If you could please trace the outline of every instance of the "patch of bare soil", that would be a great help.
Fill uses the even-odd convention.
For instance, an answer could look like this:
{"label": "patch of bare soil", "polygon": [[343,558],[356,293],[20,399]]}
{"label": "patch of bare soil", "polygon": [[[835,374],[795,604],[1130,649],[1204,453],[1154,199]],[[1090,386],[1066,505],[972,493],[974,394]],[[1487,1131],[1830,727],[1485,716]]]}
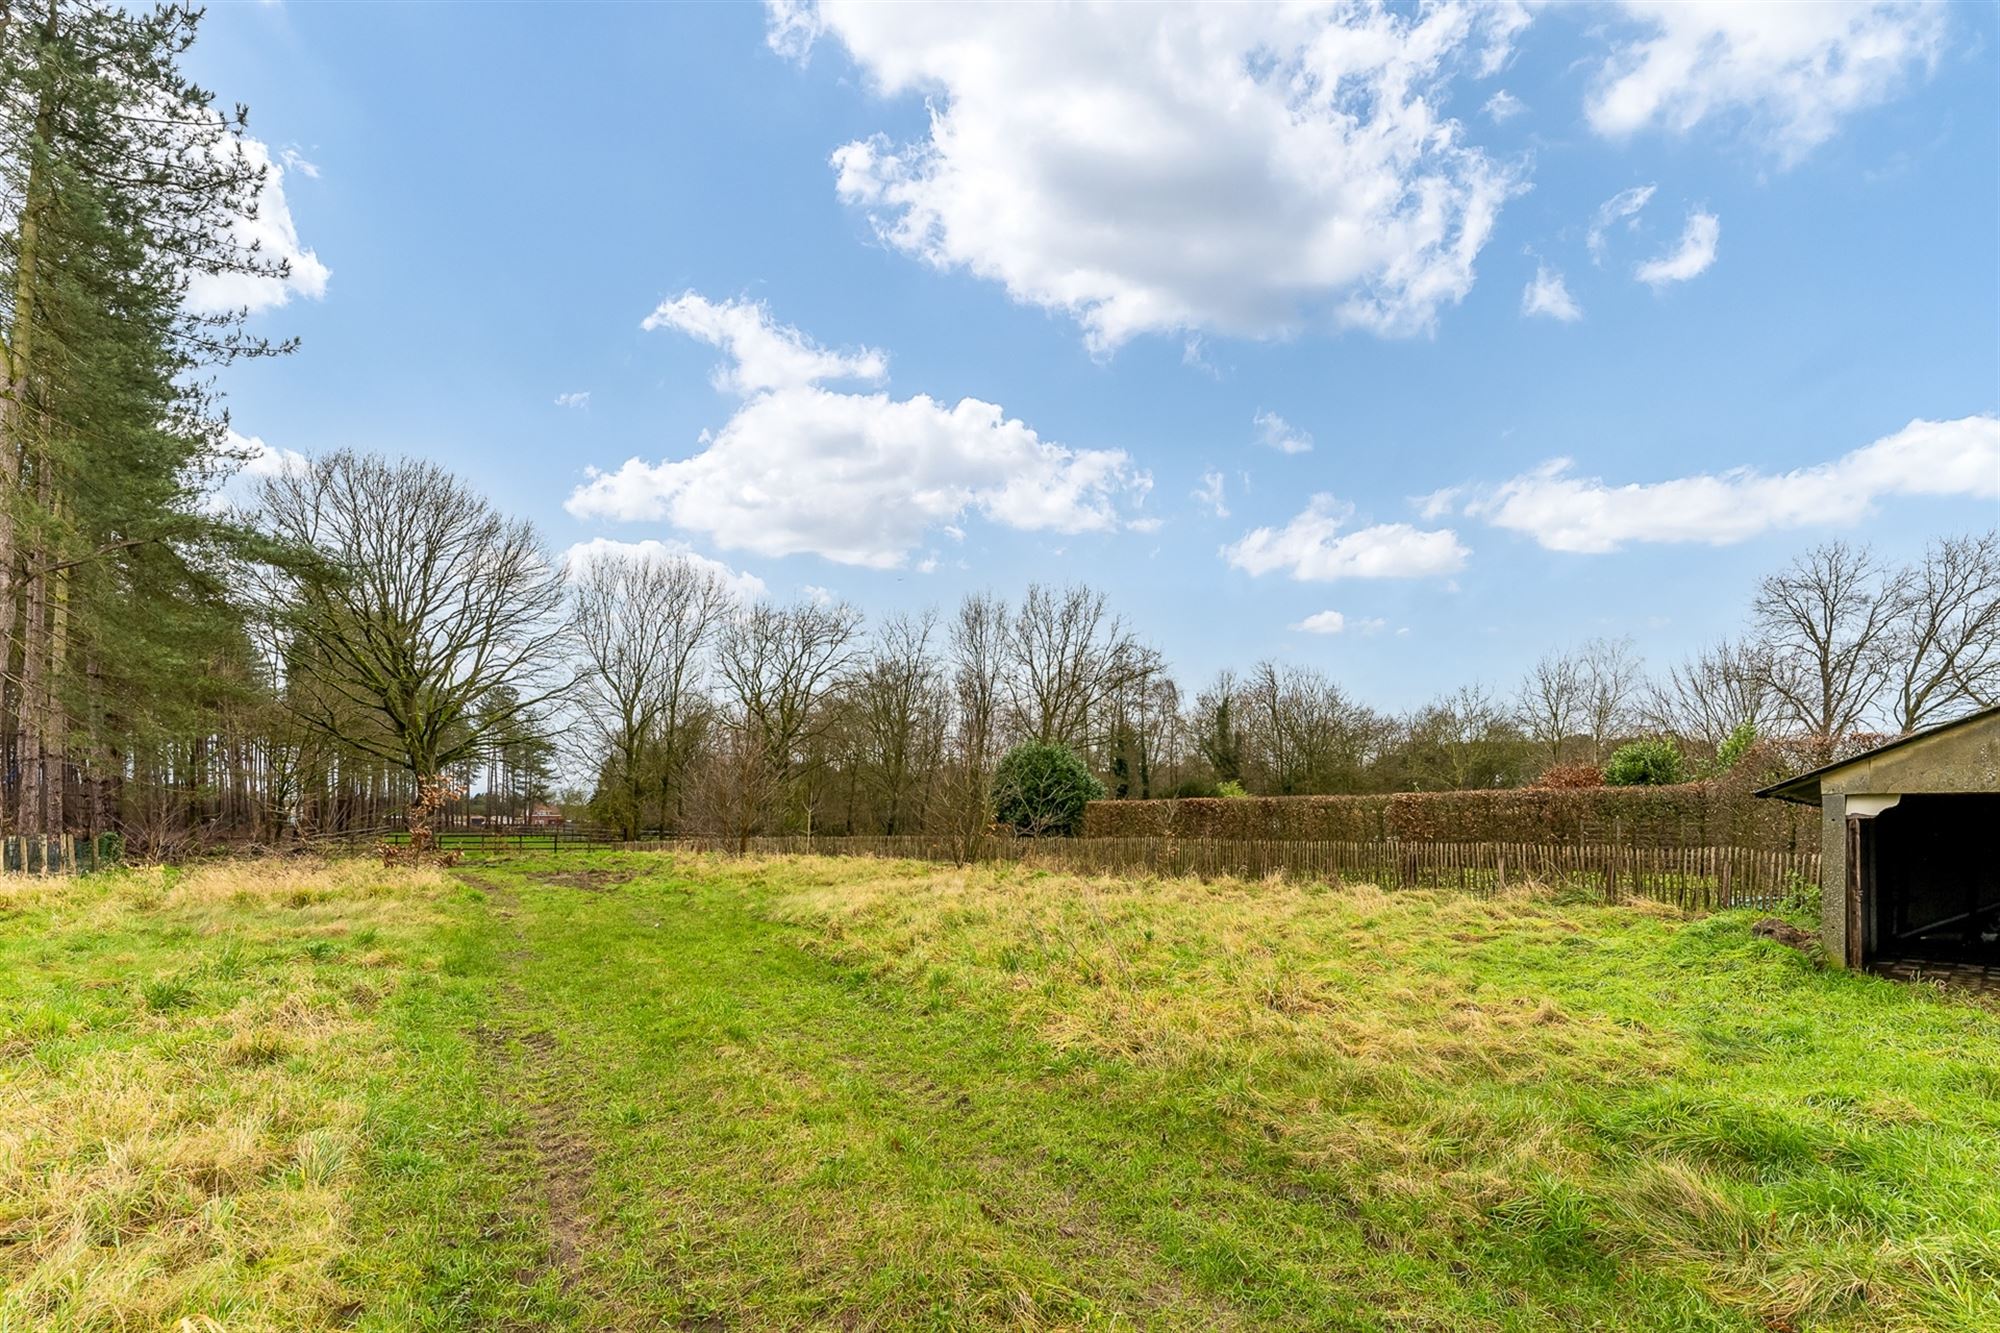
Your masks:
{"label": "patch of bare soil", "polygon": [[587,1278],[582,1259],[596,1220],[589,1207],[589,1186],[593,1171],[592,1145],[567,1126],[571,1123],[551,1096],[556,1080],[553,1072],[554,1044],[545,1034],[515,1031],[503,1026],[482,1025],[475,1034],[496,1075],[503,1100],[520,1105],[522,1119],[491,1149],[536,1183],[548,1242],[548,1262],[539,1269],[521,1274],[522,1282],[531,1284],[551,1270],[566,1289],[579,1288]]}
{"label": "patch of bare soil", "polygon": [[538,878],[543,883],[593,892],[606,892],[635,878],[636,872],[625,870],[595,869],[543,873]]}
{"label": "patch of bare soil", "polygon": [[1751,927],[1751,935],[1768,939],[1803,952],[1811,952],[1818,943],[1817,937],[1810,932],[1778,918],[1766,918],[1758,921]]}

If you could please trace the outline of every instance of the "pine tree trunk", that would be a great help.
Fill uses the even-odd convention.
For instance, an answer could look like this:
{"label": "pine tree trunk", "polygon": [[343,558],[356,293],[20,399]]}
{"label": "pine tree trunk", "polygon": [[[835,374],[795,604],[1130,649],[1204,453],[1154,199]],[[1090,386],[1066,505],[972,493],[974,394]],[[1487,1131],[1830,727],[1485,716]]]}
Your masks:
{"label": "pine tree trunk", "polygon": [[[39,599],[32,575],[25,589],[20,586],[31,568],[20,547],[15,505],[23,494],[24,472],[30,460],[25,423],[25,403],[34,354],[34,322],[42,221],[48,200],[48,182],[42,154],[53,129],[53,92],[45,85],[38,96],[30,166],[17,233],[13,318],[4,350],[4,384],[0,384],[0,673],[10,668],[14,654],[16,602],[23,603],[24,622],[19,631],[23,654],[23,673],[14,695],[20,811],[16,831],[25,835],[40,832],[41,740],[38,729],[29,735],[38,692],[28,676],[39,669],[34,620]],[[0,10],[0,37],[12,21],[11,6]],[[47,18],[48,36],[54,37],[56,14],[52,7]]]}
{"label": "pine tree trunk", "polygon": [[46,831],[53,836],[69,831],[66,801],[68,766],[68,706],[61,687],[68,651],[69,625],[69,573],[59,570],[46,577],[51,608],[50,641],[43,702],[44,772],[48,787],[44,798]]}
{"label": "pine tree trunk", "polygon": [[101,702],[101,666],[95,655],[90,653],[86,669],[90,682],[91,716],[94,722],[89,749],[90,756],[82,786],[87,803],[84,813],[84,831],[94,836],[105,831],[108,825],[106,804],[113,762],[111,753],[104,740],[103,709]]}
{"label": "pine tree trunk", "polygon": [[[34,831],[31,820],[34,810],[32,767],[38,757],[28,724],[34,687],[31,679],[35,654],[26,631],[38,599],[22,587],[25,565],[17,538],[16,507],[22,494],[23,455],[19,403],[26,378],[18,372],[25,359],[18,352],[27,339],[27,319],[19,310],[26,303],[25,292],[17,288],[16,334],[10,341],[6,387],[0,394],[0,672],[11,671],[17,643],[24,657],[22,670],[6,700],[12,709],[10,730],[14,738],[17,781],[15,830],[25,835]],[[25,270],[32,262],[32,225],[23,221],[22,265]]]}
{"label": "pine tree trunk", "polygon": [[19,715],[17,730],[20,766],[17,830],[25,836],[44,832],[43,796],[47,785],[44,772],[45,742],[42,720],[47,633],[44,581],[35,575],[31,564],[24,588],[24,620],[21,636],[22,663],[17,700]]}

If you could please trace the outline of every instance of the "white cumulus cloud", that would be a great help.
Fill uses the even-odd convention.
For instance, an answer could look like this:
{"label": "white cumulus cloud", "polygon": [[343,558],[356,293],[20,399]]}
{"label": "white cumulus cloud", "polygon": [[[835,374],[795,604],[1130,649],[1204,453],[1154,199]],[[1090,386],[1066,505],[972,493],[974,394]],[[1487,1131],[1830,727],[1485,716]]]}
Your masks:
{"label": "white cumulus cloud", "polygon": [[1328,635],[1347,633],[1365,635],[1377,634],[1386,628],[1386,621],[1376,617],[1353,619],[1336,610],[1325,610],[1308,616],[1288,626],[1292,631]]}
{"label": "white cumulus cloud", "polygon": [[882,381],[887,375],[887,355],[867,347],[843,351],[823,348],[794,327],[777,323],[761,303],[731,299],[717,303],[690,291],[661,303],[641,324],[643,330],[673,329],[720,348],[727,358],[715,375],[717,389],[741,395],[814,384],[826,380]]}
{"label": "white cumulus cloud", "polygon": [[1497,124],[1501,124],[1523,113],[1527,108],[1524,102],[1506,89],[1500,89],[1493,94],[1483,106],[1484,113]]}
{"label": "white cumulus cloud", "polygon": [[1538,263],[1536,275],[1524,288],[1522,300],[1523,315],[1550,317],[1567,323],[1581,319],[1583,312],[1568,290],[1562,274],[1545,263]]}
{"label": "white cumulus cloud", "polygon": [[554,404],[560,407],[570,408],[587,409],[590,403],[591,394],[588,390],[558,393],[554,400]]}
{"label": "white cumulus cloud", "polygon": [[1381,524],[1343,532],[1352,516],[1352,508],[1323,493],[1313,497],[1307,508],[1281,528],[1258,527],[1222,551],[1226,562],[1255,576],[1282,570],[1298,581],[1425,577],[1454,573],[1462,568],[1469,553],[1450,529],[1421,530],[1407,524]]}
{"label": "white cumulus cloud", "polygon": [[1310,433],[1296,428],[1275,412],[1259,411],[1253,418],[1253,425],[1257,428],[1260,443],[1281,453],[1293,455],[1312,451],[1314,440]]}
{"label": "white cumulus cloud", "polygon": [[1849,0],[1793,0],[1787,3],[1741,3],[1736,0],[1626,0],[1623,8],[1638,30],[1618,43],[1599,70],[1586,105],[1587,120],[1598,133],[1616,139],[1653,126],[1683,133],[1715,115],[1736,114],[1786,161],[1794,161],[1833,135],[1844,116],[1894,97],[1917,75],[1935,67],[1943,48],[1949,13],[1943,4]]}
{"label": "white cumulus cloud", "polygon": [[202,498],[202,506],[210,512],[221,512],[232,507],[253,502],[258,481],[307,466],[308,460],[304,454],[295,450],[272,446],[260,437],[242,434],[233,427],[227,427],[222,445],[223,453],[236,464],[232,470],[213,479],[208,494]]}
{"label": "white cumulus cloud", "polygon": [[1424,495],[1411,498],[1411,503],[1421,517],[1429,521],[1434,521],[1451,513],[1468,490],[1466,486],[1453,486],[1439,489]]}
{"label": "white cumulus cloud", "polygon": [[761,578],[699,553],[683,542],[654,539],[627,541],[599,537],[571,545],[564,553],[563,564],[567,571],[581,570],[593,562],[607,558],[638,558],[650,560],[682,559],[697,568],[715,574],[740,602],[753,602],[765,596],[767,586]]}
{"label": "white cumulus cloud", "polygon": [[1637,279],[1657,288],[1667,284],[1689,280],[1703,273],[1715,262],[1719,237],[1719,219],[1715,214],[1697,210],[1690,214],[1677,247],[1671,252],[1639,265],[1635,271]]}
{"label": "white cumulus cloud", "polygon": [[772,51],[782,57],[804,63],[821,32],[817,10],[809,0],[766,0],[767,20],[766,42]]}
{"label": "white cumulus cloud", "polygon": [[684,531],[705,533],[722,547],[772,556],[812,553],[837,562],[877,568],[899,567],[933,530],[950,534],[970,511],[1013,529],[1070,533],[1134,527],[1128,511],[1142,501],[1152,481],[1122,450],[1075,449],[1047,439],[994,404],[967,397],[950,405],[929,398],[832,391],[816,381],[825,378],[880,378],[887,359],[871,349],[837,353],[820,347],[795,328],[777,324],[762,306],[737,302],[713,303],[692,294],[661,305],[646,327],[674,327],[722,347],[729,356],[715,382],[744,397],[734,414],[689,457],[656,462],[633,458],[611,473],[592,470],[565,504],[573,516],[627,521],[667,521]]}
{"label": "white cumulus cloud", "polygon": [[226,452],[242,460],[236,476],[251,479],[273,476],[304,467],[307,462],[305,455],[295,450],[271,446],[258,436],[246,436],[231,427],[226,429],[224,447]]}
{"label": "white cumulus cloud", "polygon": [[867,213],[886,244],[933,264],[1000,282],[1015,299],[1077,318],[1093,351],[1108,352],[1139,333],[1207,331],[1265,339],[1328,323],[1393,336],[1428,332],[1441,309],[1464,299],[1501,205],[1518,186],[1515,170],[1467,142],[1463,126],[1439,112],[1453,76],[1497,70],[1527,14],[1522,5],[1440,3],[1409,11],[1370,4],[1323,5],[890,6],[829,0],[812,8],[773,3],[769,33],[774,48],[799,57],[814,38],[836,39],[883,96],[921,95],[930,106],[929,133],[907,144],[879,135],[847,142],[831,154],[839,197]]}
{"label": "white cumulus cloud", "polygon": [[1864,519],[1881,499],[1894,496],[1951,496],[2000,500],[2000,418],[1984,415],[1945,421],[1916,420],[1894,433],[1823,464],[1773,474],[1746,467],[1655,482],[1616,484],[1574,474],[1572,461],[1560,458],[1465,500],[1463,513],[1529,536],[1546,549],[1590,553],[1611,552],[1630,542],[1732,544],[1772,530],[1850,525]]}
{"label": "white cumulus cloud", "polygon": [[[235,273],[192,275],[185,300],[188,308],[198,313],[213,313],[245,308],[253,313],[287,304],[294,294],[316,300],[324,297],[331,271],[300,239],[284,190],[285,167],[272,162],[268,145],[247,136],[239,141],[248,162],[267,169],[257,203],[257,217],[237,219],[230,232],[239,249],[254,250],[261,261],[286,261],[290,270],[284,279]],[[287,157],[302,174],[317,177],[317,168],[288,152]]]}

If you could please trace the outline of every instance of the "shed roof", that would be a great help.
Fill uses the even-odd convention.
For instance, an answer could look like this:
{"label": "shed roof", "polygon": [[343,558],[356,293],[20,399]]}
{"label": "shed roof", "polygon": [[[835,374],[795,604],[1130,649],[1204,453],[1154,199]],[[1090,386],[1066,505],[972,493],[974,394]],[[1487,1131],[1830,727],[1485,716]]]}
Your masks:
{"label": "shed roof", "polygon": [[1913,732],[1839,761],[1828,764],[1756,791],[1754,795],[1816,805],[1820,802],[1823,779],[1848,768],[1867,763],[1889,752],[1924,744],[1946,734],[1977,725],[2000,725],[2000,706],[1992,706],[1925,729]]}

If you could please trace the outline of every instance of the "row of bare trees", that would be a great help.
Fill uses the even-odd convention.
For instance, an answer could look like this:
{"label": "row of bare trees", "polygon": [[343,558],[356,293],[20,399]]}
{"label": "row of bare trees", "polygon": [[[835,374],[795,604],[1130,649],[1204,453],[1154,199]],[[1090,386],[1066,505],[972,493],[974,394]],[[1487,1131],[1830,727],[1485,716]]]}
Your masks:
{"label": "row of bare trees", "polygon": [[1884,565],[1865,548],[1839,543],[1820,546],[1761,584],[1753,609],[1757,677],[1769,685],[1776,717],[1831,747],[1840,737],[1872,727],[1893,732],[1912,731],[1973,706],[1993,704],[2000,695],[2000,538],[1991,533],[1935,542],[1917,564],[1900,568]]}
{"label": "row of bare trees", "polygon": [[1101,749],[1115,708],[1147,682],[1165,679],[1159,662],[1090,589],[1030,587],[1018,607],[986,595],[969,597],[946,624],[934,613],[890,617],[869,635],[856,608],[832,601],[737,605],[720,575],[687,556],[598,555],[570,570],[579,670],[573,701],[572,761],[595,777],[592,812],[621,831],[699,827],[745,837],[770,828],[984,831],[987,783],[1003,746],[1021,738],[1060,741],[1084,750]]}
{"label": "row of bare trees", "polygon": [[1225,787],[1275,795],[1524,784],[1556,764],[1601,765],[1618,744],[1639,735],[1672,736],[1699,766],[1745,728],[1786,741],[1793,762],[1818,761],[1874,732],[1910,729],[1995,700],[2000,681],[2000,548],[1993,535],[1938,541],[1917,567],[1886,570],[1864,548],[1824,545],[1761,582],[1745,638],[1712,645],[1650,676],[1628,640],[1598,639],[1541,658],[1510,698],[1471,683],[1401,715],[1372,709],[1314,667],[1266,661],[1186,697],[1161,660],[1090,588],[1031,586],[1017,605],[978,593],[950,615],[893,616],[868,636],[853,609],[838,605],[733,607],[723,583],[686,558],[606,560],[573,575],[586,655],[584,738],[600,816],[622,828],[900,832],[983,827],[986,780],[1003,749],[1022,740],[1060,741],[1083,751],[1118,798],[1210,793]]}
{"label": "row of bare trees", "polygon": [[975,593],[951,613],[892,616],[869,631],[856,608],[828,600],[742,604],[715,568],[689,555],[597,552],[560,572],[537,552],[531,535],[434,467],[338,456],[266,483],[260,509],[265,530],[313,557],[281,568],[266,601],[292,610],[270,622],[283,635],[294,711],[323,736],[405,766],[422,783],[524,716],[545,716],[561,739],[567,770],[589,780],[589,815],[631,837],[647,831],[983,832],[991,771],[1005,748],[1027,740],[1067,743],[1088,757],[1115,797],[1147,797],[1233,789],[1278,794],[1517,785],[1562,762],[1596,764],[1634,734],[1668,734],[1699,759],[1744,727],[1791,738],[1806,759],[1822,757],[1859,732],[1915,726],[1994,700],[1999,671],[2000,547],[1993,535],[1939,541],[1916,567],[1889,570],[1857,546],[1823,545],[1760,583],[1745,638],[1704,649],[1650,678],[1627,640],[1596,639],[1540,659],[1511,698],[1471,683],[1401,715],[1372,709],[1315,668],[1266,661],[1186,697],[1158,655],[1091,588],[1031,585],[1017,603]]}
{"label": "row of bare trees", "polygon": [[1233,792],[1296,794],[1519,785],[1560,763],[1599,763],[1625,738],[1664,733],[1699,760],[1747,724],[1816,758],[1864,732],[1922,725],[1993,701],[2000,686],[2000,543],[1993,534],[1939,541],[1910,569],[1887,568],[1858,546],[1824,545],[1761,582],[1745,633],[1649,675],[1628,641],[1599,639],[1544,656],[1510,695],[1473,682],[1400,714],[1372,708],[1313,666],[1267,661],[1185,693],[1159,655],[1090,587],[1030,585],[1018,600],[974,593],[950,612],[892,616],[869,628],[856,608],[833,600],[742,601],[716,567],[690,555],[601,550],[560,567],[527,524],[499,512],[464,481],[430,464],[339,452],[266,478],[237,520],[262,543],[230,572],[249,655],[222,724],[186,737],[165,780],[147,779],[131,758],[118,773],[113,817],[133,829],[197,805],[217,833],[271,838],[378,822],[397,806],[426,815],[540,801],[556,768],[578,784],[568,811],[631,836],[657,831],[983,834],[992,772],[1005,749],[1024,741],[1062,742],[1082,752],[1116,798]]}
{"label": "row of bare trees", "polygon": [[271,168],[234,110],[185,74],[199,10],[55,0],[28,11],[0,3],[0,832],[36,835],[119,827],[152,849],[375,825],[395,809],[518,820],[542,805],[557,767],[584,781],[593,816],[622,829],[981,830],[990,775],[1005,748],[1022,740],[1062,742],[1083,751],[1118,797],[1232,789],[1293,793],[1519,783],[1560,762],[1598,763],[1622,737],[1657,731],[1708,754],[1747,724],[1822,758],[1864,731],[1913,729],[2000,696],[2000,554],[1994,534],[1939,541],[1912,567],[1889,568],[1861,547],[1827,544],[1762,582],[1743,635],[1649,677],[1627,643],[1602,639],[1544,657],[1509,699],[1472,683],[1401,715],[1370,708],[1316,669],[1267,661],[1189,695],[1102,596],[1085,587],[1029,587],[1017,603],[975,594],[950,614],[894,617],[868,630],[855,609],[838,603],[740,604],[722,578],[692,558],[602,558],[561,569],[532,530],[438,467],[341,452],[265,479],[253,504],[227,515],[212,501],[239,458],[209,368],[291,350],[246,331],[244,309],[200,312],[189,299],[197,280],[283,281],[289,270],[250,238]]}
{"label": "row of bare trees", "polygon": [[1824,762],[1858,737],[1909,732],[2000,699],[2000,537],[1991,533],[1936,540],[1918,562],[1906,567],[1887,566],[1865,547],[1837,542],[1820,545],[1759,583],[1744,636],[1707,647],[1649,679],[1626,641],[1599,639],[1542,657],[1522,682],[1515,701],[1515,720],[1550,762],[1602,763],[1613,740],[1641,731],[1671,736],[1696,753],[1713,754],[1739,726],[1789,738],[1804,756]]}

